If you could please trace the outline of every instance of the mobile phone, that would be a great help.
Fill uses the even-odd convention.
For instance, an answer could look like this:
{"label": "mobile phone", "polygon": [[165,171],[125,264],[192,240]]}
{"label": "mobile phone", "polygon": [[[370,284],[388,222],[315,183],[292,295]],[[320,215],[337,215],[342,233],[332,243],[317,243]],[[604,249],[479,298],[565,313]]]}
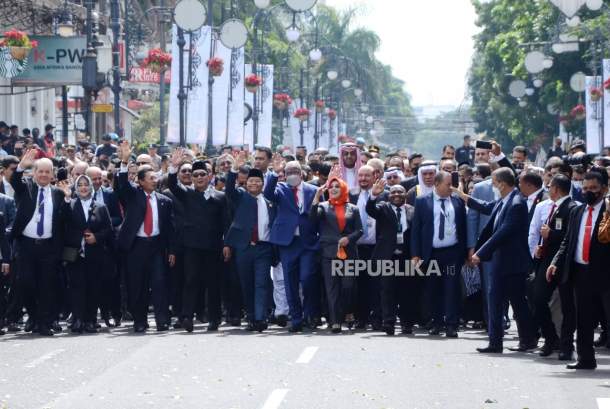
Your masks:
{"label": "mobile phone", "polygon": [[459,173],[456,171],[455,171],[451,173],[452,178],[452,182],[451,182],[453,187],[458,188],[459,186]]}
{"label": "mobile phone", "polygon": [[475,146],[476,148],[485,149],[491,150],[492,148],[492,143],[488,141],[478,140],[477,140],[475,144]]}

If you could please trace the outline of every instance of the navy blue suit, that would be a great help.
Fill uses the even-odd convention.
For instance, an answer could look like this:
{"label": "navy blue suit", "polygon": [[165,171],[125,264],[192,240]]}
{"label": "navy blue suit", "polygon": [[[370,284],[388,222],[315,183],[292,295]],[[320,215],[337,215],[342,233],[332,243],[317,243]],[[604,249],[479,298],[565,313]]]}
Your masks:
{"label": "navy blue suit", "polygon": [[[318,315],[319,305],[319,281],[316,270],[316,252],[320,246],[316,227],[309,219],[309,213],[316,191],[315,187],[307,183],[301,183],[303,203],[299,208],[295,202],[294,194],[291,187],[285,183],[278,183],[277,174],[269,173],[264,188],[264,197],[277,206],[277,214],[270,232],[270,242],[278,246],[280,258],[283,268],[287,299],[293,326],[297,327],[301,325],[304,317],[309,320],[313,320]],[[303,288],[303,304],[300,297],[299,285]],[[294,235],[298,226],[300,235]]]}
{"label": "navy blue suit", "polygon": [[502,199],[492,202],[486,202],[471,198],[468,202],[468,206],[491,216],[480,236],[476,246],[476,255],[483,261],[490,261],[488,313],[490,346],[497,347],[502,346],[504,332],[503,327],[503,306],[507,300],[510,301],[519,323],[520,339],[524,342],[528,342],[535,336],[532,317],[525,298],[526,290],[526,278],[532,267],[532,261],[528,247],[527,240],[529,227],[528,222],[528,211],[526,199],[515,189],[510,193],[505,205],[500,206]]}
{"label": "navy blue suit", "polygon": [[[411,232],[411,257],[418,257],[423,261],[423,266],[428,268],[430,273],[426,278],[429,302],[428,306],[431,310],[433,322],[435,327],[445,326],[449,329],[457,330],[458,326],[460,299],[460,285],[461,269],[466,256],[467,225],[465,204],[461,199],[453,195],[446,199],[451,201],[454,211],[455,232],[457,240],[456,244],[446,247],[434,248],[433,244],[435,228],[434,207],[434,192],[415,199],[415,210]],[[436,261],[441,272],[440,276],[433,274],[430,261]]]}
{"label": "navy blue suit", "polygon": [[[246,319],[250,322],[258,322],[265,321],[271,296],[270,291],[270,274],[273,257],[273,248],[271,243],[263,241],[253,242],[253,233],[258,215],[258,200],[241,187],[236,187],[237,172],[229,172],[225,186],[225,193],[230,205],[233,207],[234,215],[233,221],[225,237],[225,245],[232,247],[235,251],[236,264],[240,280],[242,293],[246,310]],[[270,231],[276,216],[276,205],[264,198],[269,222],[268,227]]]}

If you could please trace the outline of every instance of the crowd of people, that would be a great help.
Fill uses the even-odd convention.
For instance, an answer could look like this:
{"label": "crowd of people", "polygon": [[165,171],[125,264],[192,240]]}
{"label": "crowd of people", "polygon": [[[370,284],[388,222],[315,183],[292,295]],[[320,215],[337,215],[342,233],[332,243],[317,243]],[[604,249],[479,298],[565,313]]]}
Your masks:
{"label": "crowd of people", "polygon": [[[97,333],[102,324],[112,329],[132,320],[135,333],[148,331],[151,306],[157,331],[180,329],[193,333],[196,322],[207,323],[206,331],[217,331],[222,324],[260,333],[274,324],[292,333],[315,330],[323,325],[334,334],[348,329],[410,334],[416,331],[455,339],[463,328],[487,329],[490,344],[477,350],[482,353],[502,353],[504,332],[515,320],[520,341],[510,349],[520,351],[538,350],[542,357],[558,352],[558,360],[573,360],[575,332],[577,359],[568,369],[595,369],[595,347],[609,348],[608,331],[610,316],[610,206],[607,198],[610,157],[586,155],[583,141],[575,140],[564,153],[561,142],[550,149],[544,167],[535,166],[525,147],[516,146],[508,159],[496,141],[474,145],[467,135],[461,147],[445,146],[438,161],[401,150],[381,156],[379,148],[359,142],[342,144],[336,156],[321,148],[309,153],[305,147],[257,147],[252,151],[225,146],[215,155],[204,154],[197,147],[172,149],[161,156],[155,144],[142,154],[116,135],[107,133],[98,147],[83,139],[76,146],[55,144],[51,124],[44,137],[0,123],[1,162],[0,205],[0,331],[26,331],[49,337],[68,328],[71,333]],[[434,264],[438,270],[432,274],[378,274],[370,269],[356,275],[336,273],[338,264],[354,261],[405,261],[425,272]]]}

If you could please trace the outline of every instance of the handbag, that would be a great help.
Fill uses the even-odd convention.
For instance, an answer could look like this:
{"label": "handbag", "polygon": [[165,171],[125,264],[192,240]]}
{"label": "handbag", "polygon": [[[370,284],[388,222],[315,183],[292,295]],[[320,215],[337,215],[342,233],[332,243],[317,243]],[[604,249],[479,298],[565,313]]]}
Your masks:
{"label": "handbag", "polygon": [[78,248],[68,247],[64,247],[63,249],[62,256],[62,260],[66,262],[74,262],[78,259],[79,250]]}
{"label": "handbag", "polygon": [[471,267],[465,264],[464,264],[462,268],[461,273],[464,283],[465,288],[466,296],[470,296],[481,290],[481,280],[480,271],[477,266]]}

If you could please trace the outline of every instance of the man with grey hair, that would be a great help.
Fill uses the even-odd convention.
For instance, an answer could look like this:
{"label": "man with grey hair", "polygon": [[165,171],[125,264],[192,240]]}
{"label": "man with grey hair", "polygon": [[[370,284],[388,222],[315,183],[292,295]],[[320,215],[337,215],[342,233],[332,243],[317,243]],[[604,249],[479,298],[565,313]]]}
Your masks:
{"label": "man with grey hair", "polygon": [[[47,157],[34,161],[38,151],[32,149],[26,152],[12,176],[11,181],[18,207],[12,233],[15,239],[15,256],[20,278],[20,288],[29,317],[25,330],[32,331],[37,327],[40,335],[49,336],[54,334],[52,327],[57,319],[55,301],[57,282],[57,270],[62,247],[62,215],[61,211],[64,195],[62,191],[51,185],[53,177],[53,163]],[[33,179],[23,180],[24,171],[33,167]],[[62,327],[55,326],[58,331]]]}

